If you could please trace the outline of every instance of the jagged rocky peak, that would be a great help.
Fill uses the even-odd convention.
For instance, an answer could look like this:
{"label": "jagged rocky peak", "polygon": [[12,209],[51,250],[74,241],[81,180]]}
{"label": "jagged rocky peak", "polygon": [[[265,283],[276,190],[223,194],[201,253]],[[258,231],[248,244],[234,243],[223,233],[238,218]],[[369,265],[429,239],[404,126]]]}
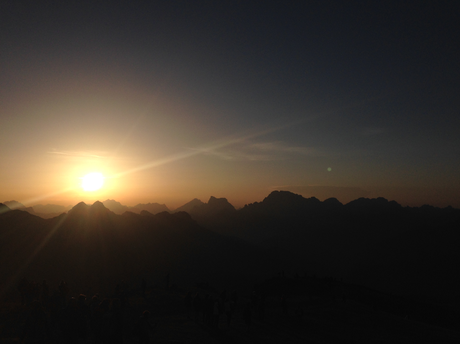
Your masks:
{"label": "jagged rocky peak", "polygon": [[368,208],[377,209],[397,209],[401,208],[401,205],[395,201],[389,201],[382,197],[374,198],[371,199],[362,197],[347,203],[346,207],[353,209],[370,209]]}
{"label": "jagged rocky peak", "polygon": [[296,200],[300,200],[305,199],[300,195],[296,194],[289,191],[280,191],[276,190],[278,191],[272,191],[263,201],[263,202],[274,203],[283,203],[287,201],[290,202]]}
{"label": "jagged rocky peak", "polygon": [[106,200],[102,202],[104,205],[109,204],[117,205],[121,206],[121,203],[115,200],[109,199]]}
{"label": "jagged rocky peak", "polygon": [[289,191],[273,191],[264,199],[262,203],[272,206],[292,206],[302,204],[311,203],[315,203],[319,204],[321,202],[316,198],[314,197],[307,199],[300,195],[293,193]]}
{"label": "jagged rocky peak", "polygon": [[218,210],[235,210],[234,206],[228,202],[229,201],[225,198],[217,198],[213,196],[211,196],[208,202],[208,206],[213,209]]}
{"label": "jagged rocky peak", "polygon": [[98,201],[94,202],[91,206],[91,209],[94,210],[105,210],[107,209],[102,202]]}
{"label": "jagged rocky peak", "polygon": [[99,201],[95,201],[90,207],[90,212],[91,216],[98,215],[103,215],[107,214],[112,213],[109,209],[105,207],[103,203]]}
{"label": "jagged rocky peak", "polygon": [[150,203],[142,204],[140,203],[133,207],[131,207],[132,210],[136,212],[140,213],[140,211],[144,210],[148,211],[153,214],[156,214],[165,211],[170,212],[169,208],[164,204],[154,203]]}
{"label": "jagged rocky peak", "polygon": [[113,213],[104,206],[102,202],[96,200],[92,205],[88,205],[84,202],[80,202],[71,209],[68,214],[70,218],[80,217],[87,218],[94,218],[92,219],[101,218],[105,218],[107,215]]}
{"label": "jagged rocky peak", "polygon": [[102,204],[108,209],[113,212],[117,214],[123,214],[124,212],[129,210],[129,207],[123,205],[119,202],[114,200],[108,199],[102,202]]}
{"label": "jagged rocky peak", "polygon": [[80,202],[74,206],[74,207],[68,212],[73,214],[78,213],[83,213],[88,211],[89,206],[84,202]]}
{"label": "jagged rocky peak", "polygon": [[189,213],[193,211],[195,207],[200,207],[204,205],[204,203],[200,200],[196,198],[195,199],[174,210],[174,212],[177,212],[184,211]]}

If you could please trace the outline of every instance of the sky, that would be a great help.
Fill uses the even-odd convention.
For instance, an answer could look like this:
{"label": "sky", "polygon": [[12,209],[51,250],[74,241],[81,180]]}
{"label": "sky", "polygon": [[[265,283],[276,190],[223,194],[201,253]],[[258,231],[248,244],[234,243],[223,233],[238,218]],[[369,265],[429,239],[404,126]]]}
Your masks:
{"label": "sky", "polygon": [[[173,209],[197,197],[206,203],[210,196],[225,197],[236,207],[261,200],[274,190],[286,190],[322,200],[333,196],[345,203],[360,197],[384,197],[406,206],[434,205],[460,207],[460,68],[459,61],[460,4],[454,1],[323,1],[291,1],[2,1],[0,5],[0,201],[16,200],[26,205],[43,204],[73,205],[79,202],[113,199],[129,206],[156,201]],[[82,177],[94,171],[104,174],[104,186],[95,192],[81,189]]]}

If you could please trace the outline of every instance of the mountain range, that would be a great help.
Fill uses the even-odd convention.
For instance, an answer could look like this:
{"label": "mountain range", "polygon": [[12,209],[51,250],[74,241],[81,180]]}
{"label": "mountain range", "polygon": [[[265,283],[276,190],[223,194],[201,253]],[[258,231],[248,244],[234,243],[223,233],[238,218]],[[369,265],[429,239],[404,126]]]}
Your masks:
{"label": "mountain range", "polygon": [[[72,209],[72,205],[67,207],[59,205],[51,204],[44,205],[40,204],[29,207],[25,207],[21,202],[14,201],[6,201],[2,203],[10,209],[16,209],[26,211],[31,214],[39,216],[43,218],[53,218]],[[108,199],[102,202],[108,209],[117,214],[121,214],[128,211],[140,214],[139,213],[144,210],[148,211],[153,214],[165,211],[170,212],[166,205],[157,203],[138,204],[132,207],[123,205],[121,203],[114,200]],[[180,209],[175,211],[181,211]]]}
{"label": "mountain range", "polygon": [[280,254],[234,238],[229,238],[206,229],[199,225],[186,212],[177,212],[173,214],[162,212],[155,215],[147,211],[137,214],[129,211],[120,216],[107,209],[102,202],[96,202],[90,206],[82,202],[73,207],[69,212],[50,219],[45,219],[20,210],[10,210],[6,205],[0,204],[0,274],[2,278],[0,285],[0,293],[14,290],[19,280],[24,277],[38,281],[45,279],[56,285],[62,280],[71,281],[75,288],[79,289],[86,285],[91,285],[106,289],[112,287],[119,281],[139,281],[143,278],[153,281],[162,281],[166,275],[170,274],[172,283],[188,286],[204,282],[225,287],[235,286],[242,283],[251,285],[256,277],[266,277],[293,266],[293,257],[288,254]]}
{"label": "mountain range", "polygon": [[322,202],[315,198],[307,198],[285,191],[273,191],[263,201],[250,204],[237,210],[224,198],[211,197],[207,204],[196,199],[171,212],[165,211],[154,214],[158,206],[150,205],[152,212],[145,209],[133,211],[128,209],[120,215],[107,208],[118,206],[118,213],[126,208],[116,201],[97,202],[90,206],[80,202],[66,213],[50,219],[44,219],[20,210],[10,210],[4,204],[0,210],[0,260],[3,274],[13,281],[19,276],[30,275],[36,278],[59,276],[78,276],[98,283],[119,278],[158,277],[170,272],[185,283],[211,279],[215,282],[246,281],[261,275],[285,271],[331,276],[364,286],[391,293],[429,297],[438,301],[457,299],[460,282],[457,271],[460,266],[460,210],[448,207],[443,209],[426,206],[417,208],[403,207],[397,203],[383,198],[371,199],[360,198],[344,205],[332,197]]}
{"label": "mountain range", "polygon": [[139,214],[143,211],[147,211],[153,214],[156,214],[162,212],[171,212],[165,204],[151,203],[141,204],[131,207],[125,206],[114,200],[107,200],[102,202],[106,208],[117,214],[122,214],[127,211],[133,212]]}
{"label": "mountain range", "polygon": [[10,201],[6,201],[2,203],[7,206],[11,210],[20,210],[25,211],[29,213],[46,219],[55,217],[70,210],[73,207],[69,206],[65,207],[60,205],[51,204],[43,205],[39,204],[32,207],[27,207],[17,201],[14,200]]}
{"label": "mountain range", "polygon": [[460,266],[460,210],[449,207],[441,209],[426,205],[418,208],[403,207],[396,202],[380,198],[372,199],[360,198],[344,205],[334,198],[328,199],[322,202],[315,198],[306,198],[287,191],[274,191],[261,202],[252,203],[238,210],[228,205],[224,199],[193,208],[190,213],[191,217],[206,228],[227,236],[234,236],[267,248],[276,248],[294,253],[304,270],[321,275],[330,275],[379,290],[400,294],[429,295],[436,298],[458,297],[457,291],[460,286],[460,278],[456,272]]}

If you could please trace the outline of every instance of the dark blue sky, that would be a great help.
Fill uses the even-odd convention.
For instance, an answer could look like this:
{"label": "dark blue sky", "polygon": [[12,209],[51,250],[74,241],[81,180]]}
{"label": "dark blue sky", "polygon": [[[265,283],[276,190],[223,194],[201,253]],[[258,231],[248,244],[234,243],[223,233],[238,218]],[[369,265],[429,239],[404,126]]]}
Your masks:
{"label": "dark blue sky", "polygon": [[[1,181],[2,197],[31,201],[66,188],[77,175],[99,169],[114,177],[111,188],[93,197],[115,198],[126,203],[149,200],[175,205],[194,197],[226,197],[237,205],[260,200],[272,190],[282,188],[322,199],[333,196],[344,202],[360,196],[384,196],[404,204],[419,205],[425,203],[460,206],[460,169],[459,24],[460,6],[454,2],[426,1],[345,2],[339,1],[286,2],[244,1],[60,2],[43,1],[39,2],[2,2],[0,9],[0,129]],[[53,201],[65,203],[84,196],[80,194],[62,194]]]}

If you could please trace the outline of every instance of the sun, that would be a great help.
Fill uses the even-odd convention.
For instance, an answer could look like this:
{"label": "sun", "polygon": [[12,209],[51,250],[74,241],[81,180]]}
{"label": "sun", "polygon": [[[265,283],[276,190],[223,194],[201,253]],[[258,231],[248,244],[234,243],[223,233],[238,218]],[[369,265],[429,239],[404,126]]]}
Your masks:
{"label": "sun", "polygon": [[104,179],[105,179],[102,173],[97,172],[93,172],[93,173],[86,174],[85,176],[80,179],[82,179],[81,186],[82,187],[84,191],[94,191],[98,190],[102,187],[104,183]]}

